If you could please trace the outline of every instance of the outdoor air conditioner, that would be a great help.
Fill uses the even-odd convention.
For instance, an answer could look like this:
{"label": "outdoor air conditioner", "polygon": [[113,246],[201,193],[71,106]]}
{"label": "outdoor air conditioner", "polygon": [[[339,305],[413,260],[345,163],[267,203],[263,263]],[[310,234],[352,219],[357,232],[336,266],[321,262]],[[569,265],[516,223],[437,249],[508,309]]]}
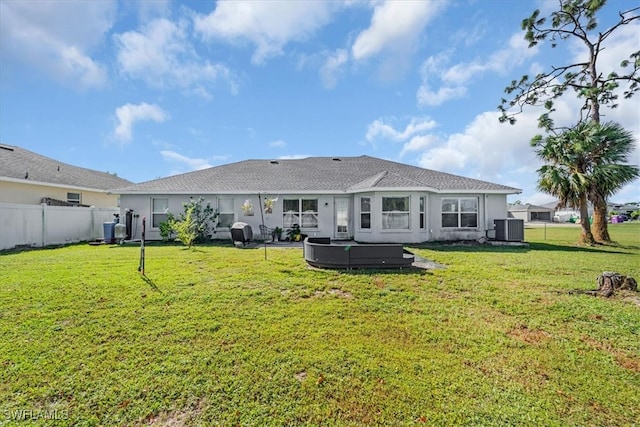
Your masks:
{"label": "outdoor air conditioner", "polygon": [[494,219],[495,235],[495,239],[501,241],[505,241],[524,242],[524,220],[520,219]]}

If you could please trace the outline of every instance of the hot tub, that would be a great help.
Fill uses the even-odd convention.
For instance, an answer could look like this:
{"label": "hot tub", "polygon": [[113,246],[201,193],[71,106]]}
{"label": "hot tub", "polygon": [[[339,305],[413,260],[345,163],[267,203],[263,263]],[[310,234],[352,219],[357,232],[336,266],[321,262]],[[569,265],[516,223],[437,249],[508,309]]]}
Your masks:
{"label": "hot tub", "polygon": [[356,244],[332,243],[329,238],[308,237],[304,241],[304,256],[307,263],[312,266],[322,268],[344,269],[357,268],[369,268],[373,269],[384,268],[406,268],[411,267],[414,260],[414,255],[404,250],[401,244]]}

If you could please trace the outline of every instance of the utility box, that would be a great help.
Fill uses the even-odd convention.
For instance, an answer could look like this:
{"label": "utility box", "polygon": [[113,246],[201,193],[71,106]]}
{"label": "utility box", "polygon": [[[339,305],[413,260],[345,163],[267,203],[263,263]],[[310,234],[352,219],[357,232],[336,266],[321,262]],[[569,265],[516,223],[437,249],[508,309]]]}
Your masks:
{"label": "utility box", "polygon": [[501,241],[505,241],[524,242],[524,220],[520,219],[494,219],[495,235],[495,239]]}

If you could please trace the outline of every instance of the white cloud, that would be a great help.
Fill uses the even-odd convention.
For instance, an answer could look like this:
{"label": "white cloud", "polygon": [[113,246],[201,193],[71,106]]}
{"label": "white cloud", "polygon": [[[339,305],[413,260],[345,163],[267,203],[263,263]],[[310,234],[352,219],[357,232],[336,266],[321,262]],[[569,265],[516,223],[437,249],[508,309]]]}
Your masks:
{"label": "white cloud", "polygon": [[344,49],[338,49],[333,54],[329,55],[320,70],[320,75],[325,87],[330,89],[336,86],[338,78],[343,73],[343,68],[348,61],[348,52]]}
{"label": "white cloud", "polygon": [[[104,66],[90,56],[92,51],[100,47],[105,35],[113,25],[116,17],[117,1],[106,0],[101,2],[69,1],[58,2],[14,1],[0,2],[0,58],[7,63],[14,61],[28,65],[46,73],[56,80],[69,84],[77,84],[81,87],[101,87],[107,82],[107,73]],[[70,25],[69,17],[73,17],[73,25]]]}
{"label": "white cloud", "polygon": [[467,91],[466,87],[440,87],[436,92],[432,91],[426,83],[423,83],[419,88],[417,94],[418,105],[436,106],[440,105],[447,101],[458,98],[462,98],[466,95]]}
{"label": "white cloud", "polygon": [[156,105],[152,105],[145,103],[135,105],[127,103],[127,104],[117,108],[115,113],[118,121],[118,125],[115,129],[114,134],[117,139],[124,141],[130,141],[132,138],[132,129],[134,124],[139,121],[147,120],[151,120],[157,123],[161,123],[168,119],[169,115]]}
{"label": "white cloud", "polygon": [[321,1],[303,2],[279,1],[275,0],[267,2],[218,2],[214,10],[208,16],[199,15],[194,18],[195,29],[207,39],[220,38],[232,41],[247,41],[256,46],[252,59],[253,64],[263,64],[268,58],[282,54],[282,49],[288,42],[305,40],[328,22],[334,9],[338,6],[338,3]]}
{"label": "white cloud", "polygon": [[458,85],[466,83],[474,77],[487,71],[502,74],[520,65],[526,60],[536,55],[538,51],[538,47],[528,48],[528,42],[523,38],[522,33],[519,32],[511,36],[506,48],[498,50],[493,53],[484,61],[475,61],[457,64],[445,71],[441,78],[446,83]]}
{"label": "white cloud", "polygon": [[270,147],[279,148],[285,147],[287,145],[285,141],[281,140],[277,140],[269,143],[269,145]]}
{"label": "white cloud", "polygon": [[[187,171],[202,170],[213,166],[205,159],[197,158],[191,158],[180,154],[174,151],[168,150],[164,150],[159,152],[163,159],[172,163],[175,163],[182,166],[182,169],[187,169]],[[171,174],[182,173],[185,171],[175,171]]]}
{"label": "white cloud", "polygon": [[432,135],[418,135],[413,137],[407,142],[403,146],[403,147],[399,157],[403,157],[406,153],[416,151],[425,151],[428,147],[433,145],[439,141],[439,137]]}
{"label": "white cloud", "polygon": [[148,21],[160,17],[169,16],[171,13],[171,0],[155,0],[151,1],[140,1],[133,4],[137,11],[140,21]]}
{"label": "white cloud", "polygon": [[495,180],[499,174],[508,174],[511,170],[523,164],[537,163],[529,142],[535,134],[540,133],[537,127],[537,114],[532,112],[526,112],[519,117],[518,124],[514,126],[498,122],[499,112],[485,112],[480,114],[460,133],[453,134],[441,139],[441,143],[420,154],[417,161],[422,167],[455,173],[469,174],[482,179]]}
{"label": "white cloud", "polygon": [[[450,67],[445,66],[451,59],[451,52],[449,51],[428,58],[421,66],[422,82],[418,89],[416,97],[419,105],[436,106],[440,105],[447,101],[465,96],[467,92],[466,84],[478,75],[488,72],[503,74],[521,64],[527,59],[537,54],[537,48],[529,48],[521,33],[512,35],[506,48],[495,51],[485,60],[460,63]],[[441,84],[436,90],[432,89],[435,80]]]}
{"label": "white cloud", "polygon": [[357,61],[363,60],[386,51],[393,51],[412,49],[425,26],[443,7],[446,3],[441,1],[435,2],[418,1],[414,2],[385,1],[376,4],[369,28],[361,32],[357,37],[351,48],[352,57]]}
{"label": "white cloud", "polygon": [[214,64],[199,57],[188,38],[187,31],[187,24],[184,20],[176,23],[162,18],[151,21],[139,31],[131,31],[116,35],[114,39],[118,50],[117,60],[122,74],[145,81],[150,87],[176,87],[187,90],[205,98],[210,98],[209,88],[215,82],[220,79],[230,82],[232,92],[236,91],[236,85],[228,68],[220,64]]}
{"label": "white cloud", "polygon": [[442,86],[436,91],[432,90],[428,82],[434,76],[441,76],[444,72],[446,63],[450,60],[451,51],[444,51],[435,56],[431,56],[425,60],[421,66],[420,71],[422,78],[422,83],[419,87],[416,96],[419,105],[436,106],[440,105],[449,100],[462,97],[466,95],[466,88],[461,86],[456,87],[446,86]]}
{"label": "white cloud", "polygon": [[417,134],[422,133],[435,127],[437,124],[434,120],[424,117],[413,117],[407,125],[404,130],[400,131],[396,130],[390,125],[380,119],[376,120],[369,125],[367,131],[366,138],[369,142],[379,138],[385,139],[389,139],[395,142],[401,142]]}

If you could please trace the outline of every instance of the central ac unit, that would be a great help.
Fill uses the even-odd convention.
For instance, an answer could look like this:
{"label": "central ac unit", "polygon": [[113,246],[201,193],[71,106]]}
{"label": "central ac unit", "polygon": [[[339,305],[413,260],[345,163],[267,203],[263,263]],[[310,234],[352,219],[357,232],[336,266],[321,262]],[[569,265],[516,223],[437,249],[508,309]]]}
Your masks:
{"label": "central ac unit", "polygon": [[501,241],[505,241],[524,242],[524,220],[520,219],[494,219],[495,235],[495,239]]}

